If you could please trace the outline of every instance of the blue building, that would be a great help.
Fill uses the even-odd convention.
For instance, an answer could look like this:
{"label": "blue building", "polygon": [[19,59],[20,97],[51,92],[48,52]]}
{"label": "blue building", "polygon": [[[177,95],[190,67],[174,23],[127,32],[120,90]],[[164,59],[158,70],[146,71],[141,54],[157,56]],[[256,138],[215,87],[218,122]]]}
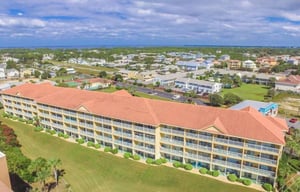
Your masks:
{"label": "blue building", "polygon": [[264,102],[249,100],[245,100],[229,108],[235,110],[240,110],[250,106],[250,107],[254,108],[263,114],[263,115],[268,116],[276,116],[278,112],[278,105],[277,103],[269,102]]}

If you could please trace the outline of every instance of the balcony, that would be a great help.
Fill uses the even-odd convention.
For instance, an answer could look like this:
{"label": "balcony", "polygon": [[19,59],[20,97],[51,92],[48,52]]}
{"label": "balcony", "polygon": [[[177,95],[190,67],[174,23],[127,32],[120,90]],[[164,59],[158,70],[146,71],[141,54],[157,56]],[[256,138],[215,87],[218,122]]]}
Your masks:
{"label": "balcony", "polygon": [[245,171],[249,171],[254,173],[257,174],[263,175],[269,177],[273,177],[275,176],[275,172],[273,171],[265,170],[249,166],[244,165],[243,168]]}
{"label": "balcony", "polygon": [[135,149],[137,149],[150,153],[148,152],[155,153],[155,149],[154,148],[150,148],[143,146],[139,145],[135,145]]}
{"label": "balcony", "polygon": [[212,148],[212,147],[207,146],[203,145],[199,145],[198,149],[202,151],[206,151],[211,152]]}
{"label": "balcony", "polygon": [[275,165],[277,164],[277,160],[268,159],[266,158],[261,158],[256,156],[250,155],[246,155],[245,153],[244,158],[249,160],[253,160],[257,162],[261,162],[269,164]]}
{"label": "balcony", "polygon": [[198,138],[198,134],[196,133],[194,133],[186,132],[186,136],[189,137],[194,138]]}
{"label": "balcony", "polygon": [[171,129],[167,128],[161,128],[161,132],[170,133],[172,132]]}
{"label": "balcony", "polygon": [[234,141],[229,139],[229,144],[232,145],[241,146],[241,147],[245,144],[242,142],[238,141]]}
{"label": "balcony", "polygon": [[85,122],[79,122],[79,125],[82,127],[86,127],[93,128],[93,124],[83,123]]}
{"label": "balcony", "polygon": [[186,146],[189,148],[197,149],[199,145],[194,143],[186,142]]}
{"label": "balcony", "polygon": [[172,134],[174,134],[182,136],[184,135],[184,131],[172,130]]}
{"label": "balcony", "polygon": [[77,121],[76,120],[66,119],[65,117],[64,121],[69,123],[76,124],[77,126]]}
{"label": "balcony", "polygon": [[66,130],[69,131],[76,133],[78,133],[78,129],[74,129],[74,128],[67,127]]}
{"label": "balcony", "polygon": [[215,142],[226,144],[228,144],[229,140],[228,142],[228,139],[218,138],[216,137],[214,138]]}
{"label": "balcony", "polygon": [[270,152],[278,154],[279,153],[279,149],[270,147],[266,147],[261,145],[252,144],[246,143],[246,146],[251,149],[257,149],[255,150]]}
{"label": "balcony", "polygon": [[164,143],[173,144],[181,146],[185,145],[184,144],[184,142],[183,141],[175,140],[175,139],[161,138],[161,141]]}
{"label": "balcony", "polygon": [[222,154],[227,155],[227,150],[220,149],[214,148],[213,151],[215,154]]}
{"label": "balcony", "polygon": [[80,133],[85,135],[92,136],[93,138],[94,134],[95,133],[84,131],[80,131]]}
{"label": "balcony", "polygon": [[232,151],[228,151],[227,154],[230,156],[238,157],[241,158],[242,157],[242,153]]}
{"label": "balcony", "polygon": [[126,142],[119,140],[115,140],[114,143],[120,145],[131,147],[132,147],[132,143],[128,142]]}
{"label": "balcony", "polygon": [[182,156],[183,154],[183,152],[181,151],[176,150],[172,149],[169,149],[167,148],[162,147],[160,148],[161,152],[174,154],[177,155]]}
{"label": "balcony", "polygon": [[211,141],[212,140],[212,136],[208,136],[199,134],[198,138],[202,139],[203,140]]}

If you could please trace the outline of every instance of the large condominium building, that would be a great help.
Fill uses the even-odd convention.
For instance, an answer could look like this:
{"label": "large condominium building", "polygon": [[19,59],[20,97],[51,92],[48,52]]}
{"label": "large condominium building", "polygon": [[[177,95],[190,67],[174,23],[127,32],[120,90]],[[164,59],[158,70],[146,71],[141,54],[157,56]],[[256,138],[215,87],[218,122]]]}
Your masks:
{"label": "large condominium building", "polygon": [[32,118],[37,117],[43,127],[67,134],[75,138],[79,137],[124,151],[132,152],[143,157],[158,158],[163,157],[173,161],[179,161],[192,164],[196,168],[205,167],[212,170],[218,170],[223,174],[234,173],[240,177],[249,178],[258,183],[267,182],[274,184],[276,178],[279,160],[285,143],[284,136],[287,126],[284,120],[263,115],[256,110],[249,107],[241,110],[232,110],[148,99],[130,96],[126,91],[120,91],[113,93],[103,93],[67,88],[55,87],[49,84],[24,84],[2,92],[1,95],[5,112],[23,118]]}

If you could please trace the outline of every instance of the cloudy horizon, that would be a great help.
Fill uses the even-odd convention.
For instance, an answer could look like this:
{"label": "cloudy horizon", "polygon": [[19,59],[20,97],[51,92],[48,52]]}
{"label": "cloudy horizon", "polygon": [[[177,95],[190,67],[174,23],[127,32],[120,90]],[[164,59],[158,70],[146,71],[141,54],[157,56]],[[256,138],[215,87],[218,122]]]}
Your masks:
{"label": "cloudy horizon", "polygon": [[192,0],[188,1],[176,0],[154,0],[144,1],[122,0],[47,0],[43,1],[35,0],[28,2],[18,0],[0,2],[0,47],[45,46],[54,46],[65,45],[69,46],[84,45],[118,45],[122,46],[131,45],[225,45],[260,46],[300,46],[300,1],[294,0],[267,0],[263,1],[255,0],[218,0],[214,1],[202,0]]}

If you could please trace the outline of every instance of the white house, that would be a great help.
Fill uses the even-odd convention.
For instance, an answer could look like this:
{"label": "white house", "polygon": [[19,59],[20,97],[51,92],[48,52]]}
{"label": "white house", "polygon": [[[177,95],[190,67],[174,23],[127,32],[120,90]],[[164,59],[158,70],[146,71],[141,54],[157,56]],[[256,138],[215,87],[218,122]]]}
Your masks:
{"label": "white house", "polygon": [[66,68],[67,74],[75,74],[76,72],[77,71],[73,68]]}
{"label": "white house", "polygon": [[246,68],[254,70],[256,69],[256,64],[251,60],[248,60],[244,61],[242,65],[243,65],[244,68]]}
{"label": "white house", "polygon": [[19,78],[20,74],[19,71],[13,68],[11,69],[7,69],[6,72],[6,77],[9,78],[13,79],[14,78]]}
{"label": "white house", "polygon": [[0,79],[5,79],[6,78],[5,69],[4,68],[0,68]]}
{"label": "white house", "polygon": [[179,78],[175,80],[175,87],[180,88],[185,92],[187,91],[194,90],[195,92],[199,94],[208,93],[216,93],[220,92],[222,88],[222,84],[220,83],[208,81],[199,80],[195,79],[183,78]]}

